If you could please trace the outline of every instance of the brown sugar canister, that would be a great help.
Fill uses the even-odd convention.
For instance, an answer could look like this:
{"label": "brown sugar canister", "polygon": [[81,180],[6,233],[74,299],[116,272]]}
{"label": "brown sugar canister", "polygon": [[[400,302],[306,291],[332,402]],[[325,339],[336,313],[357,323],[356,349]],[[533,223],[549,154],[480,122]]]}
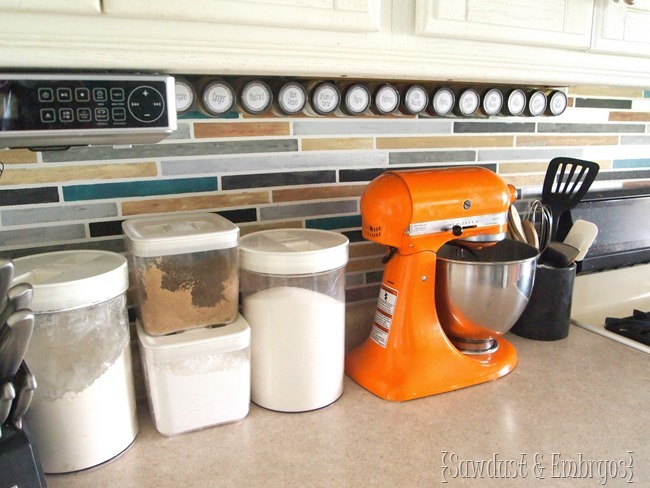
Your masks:
{"label": "brown sugar canister", "polygon": [[146,333],[156,336],[207,326],[228,324],[236,319],[238,310],[239,272],[238,248],[239,228],[228,220],[216,214],[202,213],[129,219],[122,224],[132,260],[138,303],[138,316]]}

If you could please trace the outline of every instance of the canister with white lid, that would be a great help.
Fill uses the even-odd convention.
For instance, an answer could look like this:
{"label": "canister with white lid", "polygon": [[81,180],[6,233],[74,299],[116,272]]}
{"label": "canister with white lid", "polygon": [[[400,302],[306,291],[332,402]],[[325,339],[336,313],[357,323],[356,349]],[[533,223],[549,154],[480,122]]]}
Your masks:
{"label": "canister with white lid", "polygon": [[181,214],[147,217],[126,220],[123,224],[129,250],[132,255],[138,301],[138,313],[145,331],[152,335],[163,335],[203,326],[225,324],[235,321],[238,311],[238,290],[239,286],[238,253],[239,228],[231,222],[217,214],[202,213],[198,214]]}
{"label": "canister with white lid", "polygon": [[348,238],[341,234],[317,229],[279,229],[252,233],[241,238],[240,245],[240,273],[243,314],[251,328],[251,400],[259,405],[272,410],[291,412],[307,411],[323,407],[336,401],[343,392],[345,332],[345,268],[348,258]]}
{"label": "canister with white lid", "polygon": [[137,330],[149,404],[156,429],[163,435],[170,436],[221,424],[240,420],[248,414],[250,403],[250,329],[243,316],[239,315],[235,321],[225,326],[194,329],[165,336],[152,336],[146,333],[138,322]]}
{"label": "canister with white lid", "polygon": [[34,288],[32,307],[35,317],[35,327],[26,355],[26,361],[38,382],[31,405],[25,417],[39,452],[45,473],[63,473],[89,468],[111,459],[129,447],[136,437],[137,429],[128,318],[126,307],[126,291],[128,287],[127,260],[119,254],[103,251],[79,250],[40,254],[14,259],[16,282],[29,282]]}

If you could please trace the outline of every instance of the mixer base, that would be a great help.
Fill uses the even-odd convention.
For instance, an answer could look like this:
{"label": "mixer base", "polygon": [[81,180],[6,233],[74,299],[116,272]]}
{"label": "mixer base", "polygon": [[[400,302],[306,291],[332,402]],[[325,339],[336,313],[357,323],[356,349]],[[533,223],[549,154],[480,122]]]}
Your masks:
{"label": "mixer base", "polygon": [[374,349],[375,343],[367,342],[348,353],[346,360],[346,373],[356,382],[375,395],[386,400],[399,402],[443,393],[487,382],[504,376],[513,370],[518,362],[514,345],[500,337],[496,351],[489,353],[467,355],[460,352],[449,342],[449,348],[439,349],[426,359],[421,360],[416,366],[412,361],[408,361],[412,366],[395,363],[400,360],[397,356],[387,360],[381,359],[366,348]]}

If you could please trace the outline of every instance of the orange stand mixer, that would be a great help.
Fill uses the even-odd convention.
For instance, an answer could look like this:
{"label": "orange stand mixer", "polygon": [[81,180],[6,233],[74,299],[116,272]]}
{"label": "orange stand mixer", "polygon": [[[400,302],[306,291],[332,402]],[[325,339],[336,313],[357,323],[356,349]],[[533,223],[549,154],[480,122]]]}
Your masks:
{"label": "orange stand mixer", "polygon": [[516,190],[491,171],[478,167],[394,171],[385,172],[369,183],[361,197],[362,233],[365,238],[389,247],[377,308],[370,336],[359,346],[351,350],[346,357],[346,373],[359,384],[379,397],[393,401],[402,401],[454,390],[495,379],[512,371],[517,363],[517,352],[509,342],[499,337],[497,346],[484,353],[459,350],[445,332],[434,298],[435,294],[437,252],[448,242],[455,241],[478,248],[496,243],[506,237],[508,209],[516,197]]}

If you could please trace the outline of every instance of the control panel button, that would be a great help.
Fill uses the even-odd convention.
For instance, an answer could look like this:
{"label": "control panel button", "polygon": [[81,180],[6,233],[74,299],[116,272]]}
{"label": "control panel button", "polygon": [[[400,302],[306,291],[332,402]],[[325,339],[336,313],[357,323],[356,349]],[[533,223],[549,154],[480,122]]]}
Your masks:
{"label": "control panel button", "polygon": [[56,121],[56,114],[54,109],[48,108],[46,109],[41,109],[40,112],[40,117],[42,122],[45,123],[52,123]]}
{"label": "control panel button", "polygon": [[121,88],[111,88],[110,91],[110,95],[111,101],[116,102],[123,102],[125,99],[125,94],[123,89]]}
{"label": "control panel button", "polygon": [[74,118],[74,112],[72,108],[62,108],[60,109],[59,110],[59,118],[61,122],[68,123],[73,122]]}
{"label": "control panel button", "polygon": [[105,88],[94,88],[93,91],[93,97],[94,101],[99,102],[104,102],[108,100],[108,96],[107,91]]}
{"label": "control panel button", "polygon": [[92,119],[92,112],[90,108],[78,108],[77,111],[77,120],[80,122],[90,122]]}
{"label": "control panel button", "polygon": [[54,100],[54,96],[53,89],[51,88],[39,88],[38,91],[38,98],[39,102],[46,103],[53,102]]}
{"label": "control panel button", "polygon": [[89,102],[90,100],[90,92],[88,88],[82,87],[77,87],[79,88],[75,88],[75,100],[82,103]]}
{"label": "control panel button", "polygon": [[61,88],[57,88],[56,95],[57,95],[57,99],[59,102],[68,103],[72,101],[72,91],[70,88],[64,87],[59,87]]}
{"label": "control panel button", "polygon": [[117,107],[112,109],[112,117],[115,122],[121,122],[126,121],[126,109],[122,107]]}
{"label": "control panel button", "polygon": [[109,119],[109,112],[108,108],[100,107],[96,108],[95,109],[95,117],[96,121],[101,122],[107,122]]}
{"label": "control panel button", "polygon": [[160,92],[151,86],[140,86],[133,90],[129,95],[127,104],[130,112],[134,118],[141,122],[150,123],[155,121],[161,117],[164,112],[164,99]]}

